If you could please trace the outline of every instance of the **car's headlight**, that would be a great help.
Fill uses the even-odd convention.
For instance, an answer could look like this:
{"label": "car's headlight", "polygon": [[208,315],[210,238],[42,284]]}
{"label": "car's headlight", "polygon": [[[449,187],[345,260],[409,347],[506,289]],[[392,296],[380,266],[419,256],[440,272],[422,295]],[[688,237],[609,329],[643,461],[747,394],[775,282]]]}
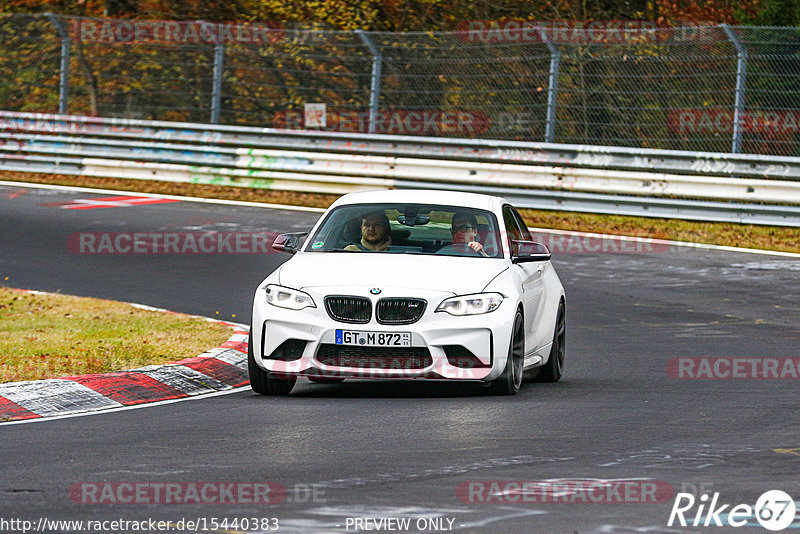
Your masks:
{"label": "car's headlight", "polygon": [[482,293],[455,297],[446,299],[437,307],[436,312],[443,311],[455,316],[473,315],[489,313],[493,311],[499,307],[503,300],[503,296],[498,293]]}
{"label": "car's headlight", "polygon": [[273,284],[265,286],[267,302],[275,306],[295,310],[300,310],[309,307],[316,307],[314,302],[311,296],[304,292],[297,290]]}

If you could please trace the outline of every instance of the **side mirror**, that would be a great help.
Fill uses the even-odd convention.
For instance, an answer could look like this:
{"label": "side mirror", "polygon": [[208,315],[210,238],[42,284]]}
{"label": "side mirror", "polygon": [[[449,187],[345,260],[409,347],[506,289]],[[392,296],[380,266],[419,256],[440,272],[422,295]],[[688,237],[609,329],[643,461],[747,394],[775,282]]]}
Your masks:
{"label": "side mirror", "polygon": [[512,262],[517,263],[534,262],[547,261],[551,259],[551,253],[546,245],[531,241],[515,240],[511,240],[511,248]]}
{"label": "side mirror", "polygon": [[308,232],[296,232],[294,233],[289,233],[279,234],[275,239],[272,245],[272,248],[277,251],[293,254],[297,252],[301,247]]}

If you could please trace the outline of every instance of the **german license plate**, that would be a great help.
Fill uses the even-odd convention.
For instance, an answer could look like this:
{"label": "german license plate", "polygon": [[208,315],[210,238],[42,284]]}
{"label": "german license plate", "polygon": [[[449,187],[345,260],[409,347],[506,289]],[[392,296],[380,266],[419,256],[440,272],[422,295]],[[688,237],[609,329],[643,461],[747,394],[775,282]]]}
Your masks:
{"label": "german license plate", "polygon": [[411,347],[411,332],[376,332],[356,331],[337,329],[335,332],[335,344],[340,345],[369,346],[386,347]]}

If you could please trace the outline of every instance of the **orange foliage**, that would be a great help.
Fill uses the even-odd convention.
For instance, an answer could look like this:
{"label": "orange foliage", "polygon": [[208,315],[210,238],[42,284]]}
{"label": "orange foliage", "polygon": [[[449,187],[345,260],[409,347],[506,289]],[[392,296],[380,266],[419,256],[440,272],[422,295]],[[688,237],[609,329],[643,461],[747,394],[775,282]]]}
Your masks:
{"label": "orange foliage", "polygon": [[737,22],[737,11],[750,16],[755,15],[759,9],[760,0],[683,0],[679,1],[669,0],[657,0],[656,4],[659,15],[665,24],[673,27],[685,24],[704,24],[712,23],[719,24],[724,23],[733,24]]}

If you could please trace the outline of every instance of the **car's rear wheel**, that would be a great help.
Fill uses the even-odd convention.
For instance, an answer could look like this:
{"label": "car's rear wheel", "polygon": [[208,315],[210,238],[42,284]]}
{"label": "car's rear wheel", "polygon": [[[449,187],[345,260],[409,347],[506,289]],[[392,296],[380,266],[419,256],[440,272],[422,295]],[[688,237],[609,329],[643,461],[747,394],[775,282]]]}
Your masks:
{"label": "car's rear wheel", "polygon": [[251,388],[254,392],[263,395],[279,395],[284,396],[289,395],[296,382],[296,378],[279,378],[262,369],[256,364],[254,356],[252,340],[252,332],[248,338],[248,371]]}
{"label": "car's rear wheel", "polygon": [[536,379],[539,382],[557,382],[562,378],[565,355],[565,334],[566,330],[565,311],[565,305],[562,299],[559,305],[553,342],[547,364],[541,367]]}
{"label": "car's rear wheel", "polygon": [[522,382],[524,359],[524,325],[522,313],[517,310],[514,320],[511,340],[507,359],[505,367],[501,375],[497,378],[489,383],[488,388],[488,393],[492,395],[515,395],[519,390]]}

